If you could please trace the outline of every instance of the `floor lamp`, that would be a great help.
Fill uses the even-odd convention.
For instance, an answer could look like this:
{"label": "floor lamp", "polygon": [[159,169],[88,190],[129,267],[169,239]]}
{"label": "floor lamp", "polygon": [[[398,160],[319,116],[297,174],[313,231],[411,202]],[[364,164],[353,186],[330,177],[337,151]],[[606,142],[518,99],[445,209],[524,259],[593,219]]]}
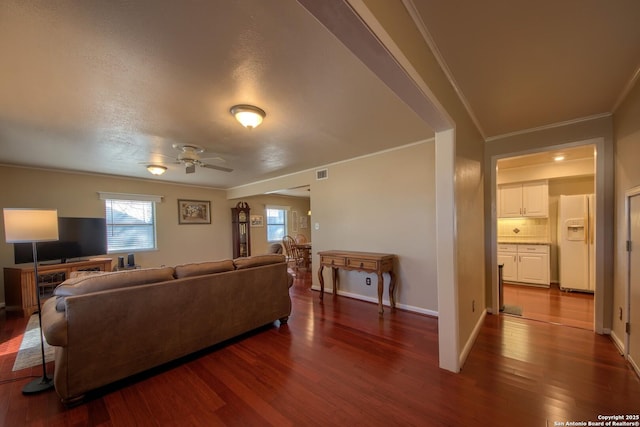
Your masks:
{"label": "floor lamp", "polygon": [[3,208],[4,217],[5,237],[7,243],[31,243],[33,252],[35,292],[36,291],[38,315],[40,330],[41,353],[42,359],[42,377],[32,381],[25,385],[22,391],[24,395],[37,393],[53,387],[52,379],[47,376],[44,347],[44,342],[42,334],[42,323],[40,293],[38,282],[37,242],[58,240],[58,221],[57,210],[47,209],[33,209]]}

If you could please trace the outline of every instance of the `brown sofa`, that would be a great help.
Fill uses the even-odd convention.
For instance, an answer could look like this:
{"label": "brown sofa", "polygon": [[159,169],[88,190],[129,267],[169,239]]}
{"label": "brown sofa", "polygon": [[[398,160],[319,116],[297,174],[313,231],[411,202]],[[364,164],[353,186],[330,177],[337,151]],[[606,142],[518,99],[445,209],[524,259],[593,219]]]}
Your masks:
{"label": "brown sofa", "polygon": [[188,264],[173,267],[134,270],[78,277],[68,280],[56,288],[54,295],[43,306],[43,330],[47,342],[55,347],[55,365],[54,382],[56,391],[65,403],[80,401],[86,392],[206,348],[278,320],[285,324],[291,311],[289,291],[292,281],[283,255],[262,255],[233,260]]}

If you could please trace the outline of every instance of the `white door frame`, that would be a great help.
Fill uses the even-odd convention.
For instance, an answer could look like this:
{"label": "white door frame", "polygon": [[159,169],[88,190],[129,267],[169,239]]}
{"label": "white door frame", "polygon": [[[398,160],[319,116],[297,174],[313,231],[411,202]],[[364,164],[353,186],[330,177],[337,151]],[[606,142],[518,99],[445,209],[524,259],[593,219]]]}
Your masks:
{"label": "white door frame", "polygon": [[[640,186],[637,186],[630,189],[625,192],[625,208],[626,240],[631,241],[631,199],[634,197],[640,197]],[[627,264],[626,279],[627,284],[626,288],[625,297],[626,316],[625,323],[631,323],[631,253],[629,250],[627,253],[626,266]],[[640,367],[638,364],[640,361],[633,360],[630,356],[630,334],[625,331],[624,346],[623,354],[626,360],[628,360],[639,376],[640,374]],[[640,309],[640,307],[635,307],[636,311]],[[636,248],[636,250],[640,250],[640,248]]]}
{"label": "white door frame", "polygon": [[605,241],[604,237],[605,223],[605,199],[606,187],[604,183],[605,176],[604,169],[604,162],[605,140],[601,137],[591,139],[562,144],[538,147],[524,151],[498,154],[491,157],[490,167],[487,172],[490,176],[491,184],[490,190],[492,207],[491,212],[490,243],[490,256],[491,264],[489,268],[491,272],[492,296],[491,304],[493,313],[499,314],[499,290],[497,260],[497,178],[496,167],[499,159],[585,145],[595,145],[597,153],[597,161],[594,168],[596,208],[596,282],[594,292],[594,331],[601,334],[610,332],[603,327],[604,319],[604,285]]}

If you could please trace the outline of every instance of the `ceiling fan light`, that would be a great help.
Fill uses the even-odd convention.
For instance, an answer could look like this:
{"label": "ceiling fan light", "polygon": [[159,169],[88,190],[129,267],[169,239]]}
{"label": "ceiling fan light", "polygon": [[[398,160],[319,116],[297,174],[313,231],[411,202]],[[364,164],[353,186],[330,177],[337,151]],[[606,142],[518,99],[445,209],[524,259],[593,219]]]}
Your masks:
{"label": "ceiling fan light", "polygon": [[263,110],[257,107],[249,105],[235,105],[230,110],[231,114],[245,127],[251,129],[259,126],[262,122],[266,114]]}
{"label": "ceiling fan light", "polygon": [[149,165],[148,164],[147,169],[151,174],[158,176],[163,174],[166,172],[167,168],[163,166],[155,165]]}

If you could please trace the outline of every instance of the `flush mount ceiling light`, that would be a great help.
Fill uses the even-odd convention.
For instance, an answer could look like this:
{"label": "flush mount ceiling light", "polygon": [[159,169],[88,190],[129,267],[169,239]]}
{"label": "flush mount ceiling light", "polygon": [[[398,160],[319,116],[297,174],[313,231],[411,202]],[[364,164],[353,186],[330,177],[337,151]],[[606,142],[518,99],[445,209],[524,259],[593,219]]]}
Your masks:
{"label": "flush mount ceiling light", "polygon": [[260,125],[266,115],[265,111],[257,107],[249,105],[238,105],[231,107],[230,112],[244,127],[251,129],[256,127]]}
{"label": "flush mount ceiling light", "polygon": [[559,162],[559,161],[563,161],[565,158],[565,156],[563,155],[558,155],[554,157],[554,161]]}
{"label": "flush mount ceiling light", "polygon": [[165,173],[167,169],[166,167],[157,165],[149,165],[148,164],[147,169],[151,174],[159,176]]}

